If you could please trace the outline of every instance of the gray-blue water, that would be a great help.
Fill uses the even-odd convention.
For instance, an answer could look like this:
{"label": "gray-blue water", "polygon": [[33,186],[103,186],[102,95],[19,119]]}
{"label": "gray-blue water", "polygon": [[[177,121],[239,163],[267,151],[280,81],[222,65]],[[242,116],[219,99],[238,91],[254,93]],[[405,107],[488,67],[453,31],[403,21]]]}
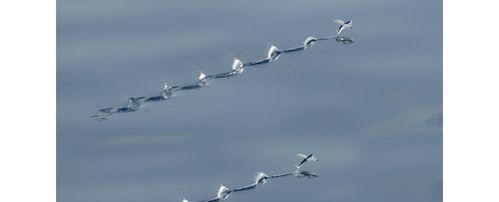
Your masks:
{"label": "gray-blue water", "polygon": [[[150,202],[179,201],[183,197],[193,200],[213,198],[220,184],[233,188],[252,183],[257,171],[274,174],[291,170],[298,159],[293,154],[314,152],[321,161],[307,163],[305,167],[321,176],[313,179],[291,177],[271,180],[257,190],[246,193],[232,195],[226,200],[239,202],[256,201],[442,201],[442,1],[413,1],[377,0],[307,1],[283,1],[178,0],[174,1],[144,0],[59,0],[57,11],[57,196],[59,202]],[[194,82],[199,70],[209,74],[229,71],[234,57],[247,61],[263,58],[271,43],[283,49],[300,45],[306,37],[334,35],[337,27],[333,19],[353,19],[353,29],[344,30],[343,35],[353,37],[356,43],[344,46],[332,40],[320,42],[305,51],[283,55],[274,63],[254,69],[247,69],[237,77],[213,81],[205,88],[178,94],[165,102],[144,105],[138,112],[118,114],[107,120],[98,122],[90,118],[99,108],[122,105],[129,96],[150,96],[158,94],[164,82],[179,84]]]}

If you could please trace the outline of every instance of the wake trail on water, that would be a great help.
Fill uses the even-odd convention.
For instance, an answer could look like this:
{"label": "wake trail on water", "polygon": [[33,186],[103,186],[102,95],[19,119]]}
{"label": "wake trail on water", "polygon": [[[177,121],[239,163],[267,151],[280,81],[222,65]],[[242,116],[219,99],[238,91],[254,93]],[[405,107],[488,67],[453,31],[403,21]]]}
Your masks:
{"label": "wake trail on water", "polygon": [[[259,172],[255,175],[254,182],[251,184],[236,188],[231,189],[221,184],[216,197],[211,199],[198,201],[199,202],[213,202],[222,200],[226,200],[232,193],[244,192],[252,190],[256,190],[266,183],[271,179],[285,177],[294,175],[297,178],[314,178],[318,177],[318,175],[310,171],[303,170],[295,166],[295,170],[288,172],[281,173],[273,175],[268,175],[262,172]],[[307,159],[311,157],[316,158],[313,153],[308,155],[308,157],[299,156],[300,158]],[[183,202],[193,202],[183,198],[180,200]],[[299,164],[300,163],[304,160],[300,160]],[[304,161],[307,162],[309,161]]]}
{"label": "wake trail on water", "polygon": [[339,35],[345,28],[351,28],[351,21],[336,20],[334,21],[344,27],[338,29],[337,35],[333,36],[317,37],[308,37],[303,41],[302,45],[282,50],[272,44],[267,53],[267,57],[244,63],[238,58],[234,58],[232,66],[232,70],[225,72],[211,74],[207,75],[200,71],[195,82],[182,85],[169,86],[168,84],[164,84],[163,88],[158,95],[147,97],[148,96],[130,97],[124,105],[113,107],[107,107],[98,109],[97,113],[91,116],[92,119],[99,121],[107,120],[116,114],[134,112],[138,111],[143,104],[148,103],[165,101],[173,97],[178,93],[185,91],[195,90],[200,89],[208,85],[209,81],[213,80],[231,78],[242,74],[246,68],[250,68],[272,63],[278,60],[281,55],[303,51],[315,45],[320,41],[333,40],[341,44],[346,45],[354,43],[353,38]]}

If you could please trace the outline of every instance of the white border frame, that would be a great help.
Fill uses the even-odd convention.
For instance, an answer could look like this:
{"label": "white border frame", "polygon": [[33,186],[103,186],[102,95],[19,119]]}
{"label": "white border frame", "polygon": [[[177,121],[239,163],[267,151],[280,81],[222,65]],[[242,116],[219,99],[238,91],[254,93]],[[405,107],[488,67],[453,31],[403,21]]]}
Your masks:
{"label": "white border frame", "polygon": [[[0,24],[2,28],[0,32],[0,89],[1,118],[0,127],[0,201],[10,202],[15,201],[56,201],[56,123],[55,119],[56,103],[56,1],[27,0],[23,1],[0,1]],[[18,99],[27,97],[31,99]]]}
{"label": "white border frame", "polygon": [[499,51],[495,50],[499,42],[498,21],[498,7],[495,1],[466,1],[444,0],[444,153],[444,201],[452,202],[457,201],[478,201],[482,202],[491,201],[499,201],[498,187],[496,183],[499,179],[499,144],[498,140],[499,110],[499,80],[498,67]]}

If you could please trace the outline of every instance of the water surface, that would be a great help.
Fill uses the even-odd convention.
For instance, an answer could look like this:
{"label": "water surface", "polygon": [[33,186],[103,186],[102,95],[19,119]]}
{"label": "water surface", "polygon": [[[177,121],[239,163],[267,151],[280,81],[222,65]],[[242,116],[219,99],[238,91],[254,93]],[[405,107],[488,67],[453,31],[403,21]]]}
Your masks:
{"label": "water surface", "polygon": [[[258,170],[272,174],[290,170],[298,160],[293,154],[313,152],[321,159],[305,167],[321,176],[313,179],[282,178],[270,181],[254,192],[229,196],[228,201],[254,201],[441,201],[442,187],[442,3],[438,1],[353,0],[335,1],[257,1],[240,2],[225,0],[204,1],[194,0],[159,1],[105,0],[58,0],[57,113],[57,197],[60,202],[93,202],[178,201],[183,197],[194,200],[212,198],[220,184],[235,188],[251,183]],[[255,69],[248,69],[237,77],[214,81],[204,88],[180,94],[166,102],[145,105],[137,112],[120,114],[100,123],[90,118],[99,108],[123,104],[129,96],[156,96],[164,82],[179,84],[194,82],[199,70],[209,74],[229,71],[234,57],[247,61],[264,57],[270,44],[285,48],[299,46],[306,37],[333,35],[337,28],[335,18],[352,19],[354,28],[342,34],[355,38],[355,44],[343,45],[331,40],[321,42],[304,51],[280,56],[277,62]]]}

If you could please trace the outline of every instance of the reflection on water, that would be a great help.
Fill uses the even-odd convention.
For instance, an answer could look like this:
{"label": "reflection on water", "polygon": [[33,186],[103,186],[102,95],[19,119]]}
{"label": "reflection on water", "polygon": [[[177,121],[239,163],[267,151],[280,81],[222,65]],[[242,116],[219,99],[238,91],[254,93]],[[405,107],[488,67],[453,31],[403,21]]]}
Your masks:
{"label": "reflection on water", "polygon": [[346,45],[354,43],[353,38],[349,37],[336,37],[336,42],[338,42]]}
{"label": "reflection on water", "polygon": [[291,53],[305,50],[311,47],[319,41],[323,41],[333,39],[337,42],[346,45],[353,43],[353,39],[350,37],[335,35],[337,36],[330,36],[315,38],[317,37],[307,37],[304,41],[302,45],[287,49],[281,50],[272,44],[269,49],[266,58],[256,60],[244,63],[236,57],[234,60],[231,71],[211,74],[207,75],[201,72],[197,78],[197,82],[195,83],[178,86],[167,86],[166,84],[160,95],[149,97],[144,97],[130,98],[126,106],[110,107],[99,109],[97,113],[90,118],[100,121],[108,119],[117,113],[123,113],[134,112],[138,110],[142,104],[147,103],[164,101],[174,96],[174,92],[197,89],[201,88],[207,85],[209,80],[227,78],[242,74],[245,68],[243,67],[251,67],[259,65],[271,63],[279,59],[279,56],[285,53]]}

